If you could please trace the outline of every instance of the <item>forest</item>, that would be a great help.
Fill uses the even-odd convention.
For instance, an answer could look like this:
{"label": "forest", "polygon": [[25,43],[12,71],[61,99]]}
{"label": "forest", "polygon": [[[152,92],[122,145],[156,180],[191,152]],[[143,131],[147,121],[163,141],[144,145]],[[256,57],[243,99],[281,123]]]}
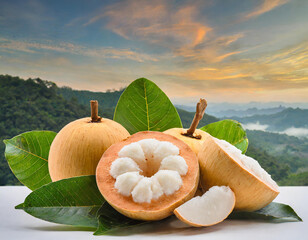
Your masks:
{"label": "forest", "polygon": [[[76,119],[91,115],[90,114],[89,100],[96,99],[101,103],[99,111],[103,117],[112,118],[114,109],[123,89],[119,91],[109,91],[104,93],[85,91],[77,91],[68,87],[60,88],[55,83],[37,78],[24,80],[18,77],[14,77],[7,75],[0,75],[0,101],[1,105],[0,112],[0,185],[19,185],[18,181],[11,172],[4,156],[4,147],[3,139],[7,139],[26,131],[37,130],[51,130],[57,132],[66,124]],[[308,185],[308,144],[303,140],[285,135],[268,133],[257,131],[247,131],[248,137],[250,142],[247,155],[257,159],[261,165],[267,170],[280,185]],[[191,120],[193,119],[194,113],[178,109],[184,127],[189,127]],[[220,119],[206,114],[198,126],[201,127],[207,124],[218,121]]]}

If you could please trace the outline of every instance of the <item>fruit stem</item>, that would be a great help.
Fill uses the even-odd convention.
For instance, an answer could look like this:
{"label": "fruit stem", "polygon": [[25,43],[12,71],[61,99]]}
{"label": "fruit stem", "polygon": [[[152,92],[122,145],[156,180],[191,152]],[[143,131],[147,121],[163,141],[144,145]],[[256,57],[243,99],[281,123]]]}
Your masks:
{"label": "fruit stem", "polygon": [[204,99],[200,99],[198,103],[197,104],[196,108],[196,112],[193,120],[190,127],[187,131],[188,132],[181,134],[189,137],[198,138],[196,139],[201,139],[201,135],[194,135],[194,133],[199,123],[199,122],[203,117],[205,110],[207,106],[207,101]]}
{"label": "fruit stem", "polygon": [[101,117],[98,116],[98,101],[96,100],[92,100],[90,101],[91,107],[91,122],[99,122],[101,121]]}

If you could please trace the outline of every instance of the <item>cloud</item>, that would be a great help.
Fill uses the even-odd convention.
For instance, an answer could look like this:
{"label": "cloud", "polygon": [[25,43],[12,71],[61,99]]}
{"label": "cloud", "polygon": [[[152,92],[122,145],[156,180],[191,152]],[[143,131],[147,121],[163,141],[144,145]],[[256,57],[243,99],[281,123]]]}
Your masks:
{"label": "cloud", "polygon": [[15,52],[19,51],[27,53],[38,53],[42,51],[51,51],[61,53],[67,53],[77,55],[99,58],[110,59],[126,59],[135,61],[139,62],[150,61],[157,61],[157,58],[151,55],[144,53],[134,51],[130,49],[122,49],[110,47],[91,48],[84,46],[70,43],[66,42],[62,42],[56,43],[49,41],[42,43],[34,41],[29,41],[13,40],[5,38],[0,38],[0,51],[6,51]]}
{"label": "cloud", "polygon": [[266,131],[266,129],[270,126],[268,125],[263,125],[258,122],[254,123],[252,123],[242,124],[245,129],[250,130],[255,130]]}
{"label": "cloud", "polygon": [[[308,139],[308,129],[306,128],[301,128],[291,127],[284,130],[285,131],[276,132],[274,133],[285,134],[291,136],[300,137],[298,138],[307,137]],[[258,122],[255,123],[252,123],[242,124],[244,128],[248,130],[252,130],[267,131],[267,128],[270,126],[265,124],[261,124]]]}
{"label": "cloud", "polygon": [[239,54],[247,50],[232,50],[231,45],[241,38],[244,37],[244,33],[238,33],[236,34],[219,36],[219,37],[214,36],[210,37],[198,46],[194,47],[190,47],[184,46],[180,48],[174,50],[175,55],[183,57],[185,61],[194,62],[202,62],[203,64],[214,63],[220,62],[229,57],[233,55]]}
{"label": "cloud", "polygon": [[[99,47],[56,41],[37,40],[29,41],[4,38],[0,38],[0,53],[6,61],[10,57],[18,61],[22,55],[24,63],[20,62],[2,68],[4,72],[8,69],[19,71],[28,62],[34,65],[27,65],[29,74],[36,74],[51,80],[62,79],[60,72],[72,83],[72,87],[94,89],[97,82],[104,81],[117,86],[124,86],[130,81],[143,76],[155,81],[170,97],[175,98],[197,99],[205,95],[213,101],[262,101],[283,100],[298,101],[307,100],[308,80],[307,63],[308,47],[306,41],[298,42],[303,39],[296,28],[290,31],[291,27],[281,24],[276,28],[276,23],[284,17],[279,15],[275,21],[264,24],[260,27],[250,22],[240,25],[232,24],[233,17],[222,15],[224,11],[219,10],[220,6],[212,1],[210,6],[207,1],[169,1],[165,0],[151,1],[140,0],[136,1],[129,0],[108,4],[94,13],[87,13],[68,16],[65,20],[70,33],[74,34],[75,28],[79,30],[83,27],[82,32],[72,36],[75,41],[83,41],[87,38],[82,34],[94,31],[100,34],[94,36],[109,36],[101,42],[106,43],[115,38],[115,43],[127,47],[116,48],[112,42],[108,47],[103,45]],[[242,12],[241,3],[229,11],[246,20],[255,18],[286,3],[286,0],[265,1],[250,12]],[[78,84],[74,84],[73,79],[77,79]],[[35,59],[40,59],[39,63],[35,63]],[[283,43],[289,47],[282,48]],[[226,19],[230,24],[226,27]],[[87,79],[83,84],[81,79]],[[119,36],[114,36],[111,31]],[[98,45],[100,39],[96,39]],[[71,21],[66,20],[72,17]],[[67,62],[68,58],[72,63]]]}
{"label": "cloud", "polygon": [[307,137],[308,139],[308,129],[306,128],[298,128],[292,127],[287,129],[280,133],[283,133],[291,136],[300,137]]}
{"label": "cloud", "polygon": [[287,3],[290,0],[263,0],[263,2],[262,4],[258,6],[250,12],[246,13],[243,17],[242,20],[247,20],[253,18],[255,18],[278,7]]}
{"label": "cloud", "polygon": [[197,18],[200,14],[198,9],[199,5],[195,4],[176,6],[172,5],[171,2],[159,0],[160,1],[148,1],[144,0],[138,1],[130,0],[114,4],[103,9],[99,13],[84,24],[86,26],[94,23],[102,19],[107,19],[107,23],[105,27],[126,39],[138,39],[153,43],[167,47],[178,47],[184,45],[195,46],[201,43],[212,29],[205,23],[197,20]]}
{"label": "cloud", "polygon": [[[180,78],[189,79],[192,81],[200,81],[200,86],[202,85],[212,89],[234,89],[262,91],[271,90],[275,90],[295,88],[308,88],[308,69],[307,65],[308,45],[305,40],[304,42],[282,49],[257,56],[251,57],[228,59],[230,60],[224,62],[216,61],[209,62],[205,65],[203,60],[190,68],[186,68],[176,71],[168,72],[167,75],[174,75]],[[233,55],[239,54],[236,51]],[[192,57],[196,57],[192,53]],[[217,55],[216,59],[220,57]]]}
{"label": "cloud", "polygon": [[201,11],[208,4],[205,2],[194,2],[193,4],[181,3],[175,5],[171,2],[166,0],[150,1],[141,0],[141,1],[128,0],[108,6],[102,9],[86,22],[85,21],[84,27],[99,21],[104,21],[104,27],[112,31],[125,39],[144,42],[152,46],[153,44],[165,48],[164,50],[171,53],[176,57],[184,58],[185,63],[191,63],[200,61],[207,63],[220,62],[231,56],[244,52],[244,50],[235,50],[233,44],[240,39],[244,37],[244,33],[242,32],[226,35],[218,36],[214,28],[207,23],[207,21]]}
{"label": "cloud", "polygon": [[129,82],[136,78],[134,75],[123,69],[123,67],[118,65],[107,64],[99,59],[95,61],[78,62],[78,60],[61,57],[50,56],[46,57],[41,56],[36,59],[34,58],[28,58],[24,55],[20,55],[19,58],[15,58],[3,57],[3,62],[0,66],[0,72],[4,74],[16,75],[25,79],[38,77],[44,79],[55,82],[59,86],[69,86],[75,89],[98,91],[105,91],[109,89],[119,89],[124,86],[127,86]]}

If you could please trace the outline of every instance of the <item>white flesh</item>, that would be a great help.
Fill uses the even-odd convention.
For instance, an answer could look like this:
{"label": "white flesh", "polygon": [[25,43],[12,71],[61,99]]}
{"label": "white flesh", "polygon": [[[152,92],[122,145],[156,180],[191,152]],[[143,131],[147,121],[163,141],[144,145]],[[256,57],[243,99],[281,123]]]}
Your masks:
{"label": "white flesh", "polygon": [[234,194],[230,188],[225,186],[215,186],[211,188],[201,196],[195,197],[185,203],[179,207],[175,209],[175,213],[178,218],[182,221],[188,224],[195,226],[208,226],[216,224],[226,219],[233,209],[235,204],[235,198]]}
{"label": "white flesh", "polygon": [[136,162],[130,158],[126,157],[122,158],[119,158],[112,162],[110,170],[110,173],[113,178],[116,178],[120,175],[127,172],[137,172],[141,171]]}
{"label": "white flesh", "polygon": [[133,188],[132,194],[133,200],[138,203],[142,203],[145,202],[150,203],[152,199],[153,195],[152,188],[151,190],[152,183],[150,178],[143,177],[138,183],[134,189]]}
{"label": "white flesh", "polygon": [[[156,200],[160,198],[163,194],[170,195],[179,189],[183,185],[181,175],[187,175],[188,167],[184,158],[179,155],[179,148],[170,142],[164,141],[159,141],[155,139],[144,139],[125,146],[118,153],[119,158],[112,163],[109,171],[111,176],[116,179],[115,186],[119,193],[125,196],[129,196],[132,195],[134,201],[140,203],[146,202],[149,203],[152,199]],[[140,172],[143,176],[139,175]]]}
{"label": "white flesh", "polygon": [[154,154],[154,158],[161,161],[166,157],[170,155],[179,155],[179,148],[177,147],[173,144],[169,142],[165,141],[161,141],[157,148],[155,149]]}
{"label": "white flesh", "polygon": [[163,190],[163,191],[166,195],[170,195],[172,194],[179,189],[182,185],[182,179],[180,175],[177,171],[169,170],[160,170],[152,177],[155,178],[156,178]]}
{"label": "white flesh", "polygon": [[243,154],[242,154],[241,150],[240,150],[228,142],[223,140],[221,140],[214,138],[217,144],[231,157],[249,171],[262,180],[271,186],[276,189],[278,189],[278,185],[277,184],[271,177],[260,165],[256,160],[250,157]]}
{"label": "white flesh", "polygon": [[186,175],[187,171],[188,171],[188,167],[186,163],[184,158],[178,155],[177,156],[171,155],[173,156],[168,156],[163,159],[160,166],[160,170],[172,170],[176,171],[181,175]]}
{"label": "white flesh", "polygon": [[128,157],[134,160],[139,166],[142,170],[143,170],[146,164],[146,161],[143,150],[140,145],[136,142],[125,146],[119,151],[118,156],[121,157]]}
{"label": "white flesh", "polygon": [[115,187],[122,195],[126,196],[130,196],[132,191],[138,183],[143,177],[137,172],[128,172],[121,175],[116,178]]}

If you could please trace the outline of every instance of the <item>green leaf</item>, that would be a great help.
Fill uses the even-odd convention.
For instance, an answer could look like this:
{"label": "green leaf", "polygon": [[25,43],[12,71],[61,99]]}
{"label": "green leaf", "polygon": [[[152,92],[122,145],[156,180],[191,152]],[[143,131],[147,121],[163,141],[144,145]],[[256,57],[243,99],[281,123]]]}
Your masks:
{"label": "green leaf", "polygon": [[242,151],[242,153],[245,153],[248,147],[248,139],[245,131],[240,123],[234,120],[226,119],[228,120],[224,120],[209,124],[201,128],[200,129],[206,132],[207,132],[214,137],[224,140],[230,143]]}
{"label": "green leaf", "polygon": [[149,222],[140,221],[129,218],[121,214],[114,209],[106,202],[105,202],[99,210],[98,213],[98,227],[94,234],[95,235],[104,235],[109,234],[113,232],[118,232],[123,230],[124,229],[130,228],[135,226],[139,226],[139,225],[148,223]]}
{"label": "green leaf", "polygon": [[34,190],[46,184],[51,182],[51,180],[48,169],[48,158],[50,146],[56,134],[55,132],[47,131],[33,131],[29,132],[26,132],[12,138],[13,139],[4,140],[6,147],[5,152],[5,156],[12,171],[20,182],[22,183],[32,190]]}
{"label": "green leaf", "polygon": [[144,78],[140,78],[131,83],[126,89],[121,96],[116,107],[114,115],[114,120],[121,124],[132,134],[141,131],[159,131],[161,132],[171,128],[182,127],[181,121],[176,109],[163,91],[154,83]]}
{"label": "green leaf", "polygon": [[35,217],[48,221],[63,224],[80,226],[85,227],[91,227],[95,228],[98,226],[97,219],[97,212],[101,206],[105,201],[98,189],[96,183],[95,176],[84,176],[65,179],[47,184],[29,194],[22,205],[15,206],[19,209],[22,209],[29,214]]}
{"label": "green leaf", "polygon": [[257,211],[253,212],[235,211],[230,214],[228,218],[230,219],[251,220],[261,220],[277,222],[296,221],[303,221],[290,206],[280,203],[273,202],[271,203],[265,207]]}
{"label": "green leaf", "polygon": [[16,206],[15,205],[15,209],[23,209],[24,203],[22,203]]}

